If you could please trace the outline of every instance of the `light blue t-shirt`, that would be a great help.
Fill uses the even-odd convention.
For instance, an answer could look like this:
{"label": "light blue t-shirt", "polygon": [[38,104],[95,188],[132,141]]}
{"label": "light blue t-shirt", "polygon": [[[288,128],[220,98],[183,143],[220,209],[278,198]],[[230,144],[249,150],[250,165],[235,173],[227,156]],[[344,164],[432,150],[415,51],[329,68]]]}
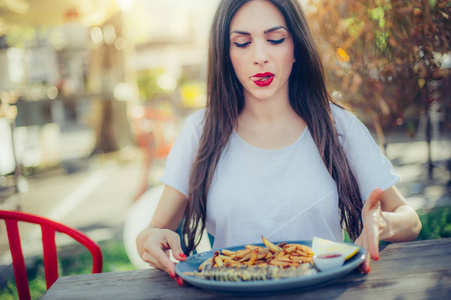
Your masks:
{"label": "light blue t-shirt", "polygon": [[[335,241],[343,241],[343,234],[340,224],[340,217],[336,184],[328,172],[307,127],[294,143],[282,149],[276,150],[261,149],[247,143],[234,131],[231,136],[229,144],[218,162],[207,198],[207,231],[215,237],[213,249],[251,243],[260,243],[262,235],[272,241],[293,240],[311,240],[314,236]],[[340,141],[355,175],[361,192],[362,199],[367,199],[372,190],[379,187],[386,190],[400,180],[400,175],[395,172],[391,163],[383,154],[367,129],[353,114],[332,104],[331,106]],[[187,118],[175,143],[168,157],[164,173],[159,180],[188,196],[190,168],[195,157],[202,131],[205,111],[201,110]]]}

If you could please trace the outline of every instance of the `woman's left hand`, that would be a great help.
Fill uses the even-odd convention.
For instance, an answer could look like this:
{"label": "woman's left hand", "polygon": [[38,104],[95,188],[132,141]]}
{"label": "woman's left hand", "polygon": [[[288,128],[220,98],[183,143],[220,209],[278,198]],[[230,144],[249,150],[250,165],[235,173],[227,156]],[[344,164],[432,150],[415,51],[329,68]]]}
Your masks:
{"label": "woman's left hand", "polygon": [[380,234],[386,226],[385,218],[381,209],[381,205],[380,200],[383,192],[382,188],[378,188],[373,190],[362,208],[362,216],[363,228],[359,237],[355,240],[355,244],[366,249],[367,253],[366,259],[359,267],[362,272],[366,273],[370,273],[370,263],[371,259],[375,260],[379,260],[379,246]]}

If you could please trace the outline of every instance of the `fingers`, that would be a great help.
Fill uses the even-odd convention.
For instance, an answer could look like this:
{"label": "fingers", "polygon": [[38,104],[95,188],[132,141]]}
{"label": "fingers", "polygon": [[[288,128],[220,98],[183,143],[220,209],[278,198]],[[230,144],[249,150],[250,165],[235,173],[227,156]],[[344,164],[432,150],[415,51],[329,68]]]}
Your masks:
{"label": "fingers", "polygon": [[148,228],[141,235],[137,243],[142,259],[148,263],[151,266],[168,272],[171,276],[176,277],[174,262],[170,260],[170,251],[173,250],[178,260],[187,260],[181,249],[180,238],[178,234],[170,230],[154,228]]}
{"label": "fingers", "polygon": [[354,244],[363,248],[364,248],[363,244],[363,240],[362,235],[363,237],[363,231],[362,233],[354,242]]}
{"label": "fingers", "polygon": [[175,273],[175,268],[174,264],[170,259],[168,251],[164,251],[160,248],[153,245],[148,245],[148,243],[146,243],[145,251],[144,252],[141,257],[146,262],[152,267],[157,268],[163,270],[167,272],[171,272]]}
{"label": "fingers", "polygon": [[359,237],[355,242],[359,241],[359,245],[363,247],[369,252],[369,256],[375,260],[379,260],[379,230],[377,216],[377,212],[375,212],[376,215],[367,216],[366,220],[365,220],[361,235]]}
{"label": "fingers", "polygon": [[[358,238],[360,239],[360,243],[368,252],[368,259],[372,258],[375,260],[379,260],[379,246],[380,216],[381,212],[380,207],[380,199],[382,195],[383,191],[381,188],[375,188],[370,194],[365,204],[362,212],[363,226],[362,235]],[[369,267],[369,261],[365,266]]]}
{"label": "fingers", "polygon": [[182,252],[180,238],[178,234],[170,230],[154,228],[147,228],[137,237],[137,243],[138,249],[141,254],[141,258],[151,266],[167,272],[177,283],[180,286],[184,285],[184,280],[176,275],[175,263],[170,259],[170,252],[172,251],[175,258],[183,261],[187,259],[186,255]]}
{"label": "fingers", "polygon": [[369,211],[370,210],[376,208],[380,205],[380,203],[379,201],[383,193],[383,190],[380,188],[375,188],[370,194],[366,202],[365,201],[365,206],[367,206]]}
{"label": "fingers", "polygon": [[[363,273],[369,273],[370,269],[370,261],[371,257],[368,251],[366,251],[365,258],[363,262],[359,265],[359,270]],[[365,230],[364,228],[360,236],[355,240],[354,244],[355,244],[364,249],[367,250],[367,240],[366,239]]]}
{"label": "fingers", "polygon": [[172,251],[174,258],[180,261],[184,261],[188,258],[187,257],[183,252],[181,246],[180,239],[179,235],[169,230],[166,234],[166,239],[169,245],[169,247]]}
{"label": "fingers", "polygon": [[[361,272],[366,274],[370,272],[370,264],[371,256],[368,251],[366,251],[365,258],[363,262],[359,265],[359,269]],[[366,250],[368,249],[367,244],[364,232],[362,230],[362,234],[356,239],[354,243],[359,246]]]}
{"label": "fingers", "polygon": [[[171,250],[174,258],[180,261],[185,261],[187,258],[183,252],[181,247],[180,238],[178,234],[172,231],[168,230],[163,230],[163,232],[166,243],[164,246],[169,250]],[[160,261],[165,267],[165,268],[171,276],[176,279],[179,285],[183,284],[183,280],[177,277],[175,270],[175,263],[170,260],[168,255],[161,256],[161,251],[159,257]]]}
{"label": "fingers", "polygon": [[[175,274],[175,265],[173,261],[171,261],[170,256],[171,245],[168,240],[171,239],[174,245],[173,237],[171,237],[171,233],[165,232],[162,231],[158,233],[160,233],[150,237],[146,242],[146,246],[145,248],[148,254],[151,258],[148,262],[156,264],[153,266]],[[174,234],[178,236],[177,234],[172,232]]]}
{"label": "fingers", "polygon": [[175,279],[177,283],[179,286],[183,286],[184,284],[184,280],[182,278],[178,277]]}
{"label": "fingers", "polygon": [[363,273],[368,274],[370,271],[370,265],[371,257],[367,251],[365,259],[359,267],[359,270]]}
{"label": "fingers", "polygon": [[375,226],[372,226],[366,230],[367,235],[366,239],[367,241],[366,243],[369,254],[368,256],[375,260],[379,260],[379,243],[378,228],[375,228]]}
{"label": "fingers", "polygon": [[179,286],[183,286],[184,284],[184,280],[182,278],[178,277],[175,271],[174,272],[170,271],[168,272],[170,276],[170,277],[174,279],[177,283]]}
{"label": "fingers", "polygon": [[175,280],[179,286],[183,286],[184,284],[184,280],[181,278],[177,276],[175,269],[175,265],[172,261],[171,264],[172,265],[166,265],[167,269],[166,269],[162,266],[160,264],[157,260],[152,257],[149,257],[147,261],[149,264],[150,265],[156,268],[166,271],[169,275],[169,276]]}
{"label": "fingers", "polygon": [[379,250],[378,237],[375,233],[374,226],[364,226],[361,235],[355,240],[355,244],[361,247],[366,250],[366,256],[364,261],[359,267],[360,271],[366,274],[370,272],[370,265],[371,259],[378,260],[379,258]]}

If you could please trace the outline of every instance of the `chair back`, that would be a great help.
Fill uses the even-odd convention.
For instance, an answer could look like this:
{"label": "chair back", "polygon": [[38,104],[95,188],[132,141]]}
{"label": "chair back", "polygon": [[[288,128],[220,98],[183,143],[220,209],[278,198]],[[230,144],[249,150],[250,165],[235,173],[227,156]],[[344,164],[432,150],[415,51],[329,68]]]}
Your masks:
{"label": "chair back", "polygon": [[92,273],[98,273],[102,272],[103,257],[99,245],[79,230],[43,217],[25,212],[0,210],[0,219],[4,219],[6,226],[16,282],[18,294],[20,299],[30,299],[30,294],[28,281],[24,257],[22,249],[18,225],[18,221],[40,225],[42,233],[43,255],[44,266],[47,290],[58,279],[58,270],[57,251],[55,237],[55,231],[63,233],[71,237],[78,242],[83,245],[90,251],[93,261]]}

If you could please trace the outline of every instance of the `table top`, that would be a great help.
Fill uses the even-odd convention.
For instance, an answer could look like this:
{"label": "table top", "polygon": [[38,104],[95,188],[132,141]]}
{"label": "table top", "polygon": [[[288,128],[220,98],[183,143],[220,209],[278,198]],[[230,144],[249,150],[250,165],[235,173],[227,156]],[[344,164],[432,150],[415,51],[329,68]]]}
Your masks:
{"label": "table top", "polygon": [[[380,245],[380,260],[371,262],[371,273],[363,274],[356,270],[337,280],[325,286],[305,291],[252,296],[244,296],[238,298],[280,299],[282,294],[284,299],[421,299],[451,299],[451,238]],[[133,271],[90,274],[60,277],[41,299],[187,299],[236,299],[237,295],[219,293],[208,291],[186,284],[182,288],[166,273],[156,269],[146,269]]]}

